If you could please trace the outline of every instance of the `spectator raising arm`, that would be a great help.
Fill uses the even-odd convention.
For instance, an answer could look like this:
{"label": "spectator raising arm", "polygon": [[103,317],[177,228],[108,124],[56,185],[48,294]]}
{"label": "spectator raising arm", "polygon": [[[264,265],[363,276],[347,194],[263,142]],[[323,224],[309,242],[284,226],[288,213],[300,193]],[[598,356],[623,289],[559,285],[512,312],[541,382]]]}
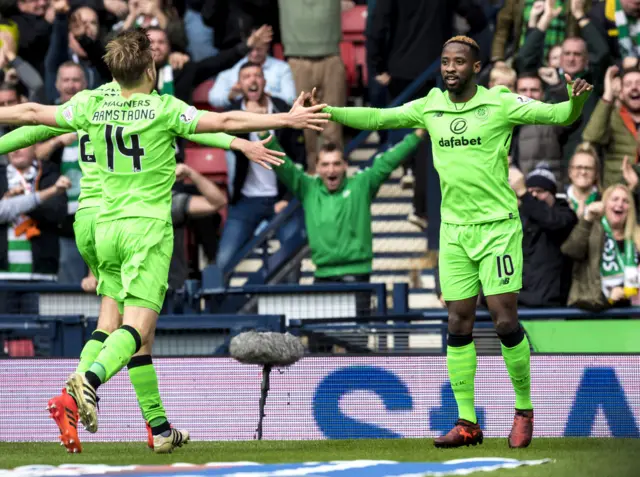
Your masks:
{"label": "spectator raising arm", "polygon": [[54,185],[33,194],[21,195],[0,199],[0,223],[6,223],[11,222],[18,218],[20,215],[25,214],[36,208],[40,203],[48,200],[55,196],[64,192],[70,188],[71,184],[68,178],[64,176],[60,176]]}
{"label": "spectator raising arm", "polygon": [[189,201],[187,212],[188,216],[193,217],[198,217],[210,215],[218,211],[228,203],[225,195],[217,185],[203,176],[195,170],[184,164],[178,164],[176,168],[176,180],[181,181],[186,179],[190,179],[201,195],[192,196]]}

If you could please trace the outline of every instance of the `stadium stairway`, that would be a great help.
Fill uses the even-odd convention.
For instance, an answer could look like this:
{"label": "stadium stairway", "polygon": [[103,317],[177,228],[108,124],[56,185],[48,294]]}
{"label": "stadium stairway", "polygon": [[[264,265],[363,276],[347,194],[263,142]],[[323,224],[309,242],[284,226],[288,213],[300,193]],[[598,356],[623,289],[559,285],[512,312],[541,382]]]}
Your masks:
{"label": "stadium stairway", "polygon": [[[413,190],[401,188],[402,168],[398,168],[381,188],[372,205],[372,214],[374,238],[374,251],[373,272],[370,280],[374,283],[385,283],[389,292],[395,283],[409,283],[413,285],[410,292],[409,305],[411,309],[420,309],[440,307],[434,292],[435,285],[432,271],[419,269],[421,260],[425,255],[427,243],[425,234],[418,227],[407,221],[407,217],[412,211]],[[355,174],[358,170],[367,166],[378,151],[377,134],[373,133],[365,143],[350,155],[349,175]],[[249,274],[257,271],[261,268],[260,249],[255,251],[238,265],[230,282],[231,286],[242,286],[246,281]],[[300,284],[313,284],[313,273],[315,269],[310,257],[302,259]],[[279,247],[278,240],[270,240],[269,245],[269,254],[275,252]],[[393,306],[391,300],[387,306]]]}

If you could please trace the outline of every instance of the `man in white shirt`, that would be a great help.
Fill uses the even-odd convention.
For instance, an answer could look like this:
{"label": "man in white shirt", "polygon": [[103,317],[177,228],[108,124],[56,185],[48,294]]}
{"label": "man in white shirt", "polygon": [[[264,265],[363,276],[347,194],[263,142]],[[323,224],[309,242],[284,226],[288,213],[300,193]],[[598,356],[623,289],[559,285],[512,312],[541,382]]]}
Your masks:
{"label": "man in white shirt", "polygon": [[[269,220],[287,206],[285,186],[278,181],[274,171],[255,166],[243,154],[234,152],[228,155],[231,181],[230,187],[228,216],[219,245],[216,264],[225,272],[235,254],[248,243],[258,226],[265,220]],[[240,66],[237,81],[242,97],[232,102],[227,110],[244,110],[256,113],[275,113],[288,111],[290,107],[286,102],[274,95],[270,96],[264,92],[268,84],[260,64],[248,62]],[[299,131],[288,128],[272,132],[278,139],[284,150],[291,159],[302,166],[306,166],[304,135]],[[283,241],[296,231],[302,222],[301,216],[297,223],[289,222],[283,227],[278,238]],[[257,132],[238,136],[251,140],[259,140]]]}
{"label": "man in white shirt", "polygon": [[238,75],[242,66],[248,62],[255,63],[261,66],[266,80],[266,86],[265,90],[269,95],[277,97],[289,104],[293,103],[297,97],[295,84],[291,70],[287,63],[268,55],[269,45],[260,44],[250,50],[247,56],[238,62],[231,68],[218,74],[213,87],[209,93],[209,101],[212,106],[218,108],[228,108],[233,101],[242,97],[242,92],[238,80]]}

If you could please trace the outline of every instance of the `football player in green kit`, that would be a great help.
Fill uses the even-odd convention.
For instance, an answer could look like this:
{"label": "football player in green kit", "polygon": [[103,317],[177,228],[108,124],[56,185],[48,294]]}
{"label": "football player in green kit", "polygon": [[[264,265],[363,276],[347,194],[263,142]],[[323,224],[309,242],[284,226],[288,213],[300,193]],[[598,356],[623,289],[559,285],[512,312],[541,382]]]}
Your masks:
{"label": "football player in green kit", "polygon": [[[102,195],[102,188],[99,172],[88,135],[82,131],[78,131],[79,163],[83,176],[80,181],[80,193],[74,227],[75,235],[78,249],[88,267],[97,279],[99,275],[95,241],[95,228]],[[131,381],[137,396],[140,407],[147,426],[148,446],[155,450],[152,428],[167,422],[166,414],[160,396],[157,377],[151,356],[151,347],[148,343],[135,355],[127,365]],[[75,453],[83,451],[77,431],[78,412],[74,398],[64,388],[62,393],[49,400],[47,408],[60,430],[60,440],[69,453]],[[100,351],[105,339],[121,325],[122,318],[117,302],[105,295],[96,329],[83,348],[76,372],[86,372]],[[0,154],[5,154],[66,133],[66,129],[44,126],[23,126],[0,137]],[[248,156],[260,161],[259,151],[249,141],[223,133],[190,134],[187,139],[206,146],[245,151]],[[114,81],[96,89],[118,97],[121,87]],[[72,101],[85,101],[92,93],[89,89],[75,95]]]}
{"label": "football player in green kit", "polygon": [[[89,432],[97,432],[97,388],[109,380],[138,353],[153,342],[156,321],[166,292],[168,271],[173,245],[173,233],[170,214],[172,185],[175,179],[175,137],[207,132],[244,132],[268,130],[288,127],[321,130],[328,117],[321,107],[303,108],[301,95],[289,113],[268,115],[234,112],[220,114],[199,111],[171,96],[150,94],[156,82],[156,72],[147,35],[143,30],[123,32],[108,44],[105,61],[122,90],[116,94],[106,90],[92,92],[78,101],[73,100],[57,108],[28,103],[0,109],[0,123],[58,126],[69,131],[83,131],[88,134],[102,182],[102,198],[95,228],[99,280],[98,293],[124,306],[123,324],[106,338],[93,362],[86,371],[73,373],[67,381],[67,386],[76,401],[80,418]],[[165,417],[163,423],[153,426],[154,452],[169,452],[189,440],[189,433],[171,428]],[[267,151],[260,141],[249,145],[255,149],[254,160],[264,165],[281,163],[278,153]]]}
{"label": "football player in green kit", "polygon": [[474,383],[477,364],[476,351],[472,336],[478,294],[482,286],[497,333],[502,343],[502,353],[515,393],[515,417],[508,441],[510,447],[527,447],[531,442],[533,430],[533,407],[530,388],[530,347],[517,315],[517,294],[522,285],[522,228],[518,210],[518,199],[508,183],[508,154],[513,127],[520,124],[569,125],[578,119],[592,87],[582,79],[573,80],[566,74],[569,101],[558,104],[547,104],[514,94],[504,87],[498,86],[488,90],[476,84],[475,78],[481,69],[478,44],[468,37],[458,36],[446,41],[441,56],[441,74],[447,91],[435,88],[425,97],[396,108],[385,109],[328,107],[322,110],[331,114],[331,120],[357,129],[372,130],[407,128],[425,128],[431,138],[434,164],[439,174],[442,192],[439,267],[442,292],[448,308],[448,332],[447,363],[450,380],[460,417],[451,431],[435,440],[435,447],[457,447],[482,443],[483,435],[477,421],[474,404]]}

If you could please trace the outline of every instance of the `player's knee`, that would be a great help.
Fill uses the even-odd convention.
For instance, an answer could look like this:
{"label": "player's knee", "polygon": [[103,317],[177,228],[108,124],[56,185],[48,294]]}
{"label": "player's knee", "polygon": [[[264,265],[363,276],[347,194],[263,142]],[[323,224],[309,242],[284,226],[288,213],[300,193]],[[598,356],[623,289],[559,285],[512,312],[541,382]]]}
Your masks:
{"label": "player's knee", "polygon": [[461,314],[450,311],[448,319],[448,333],[455,335],[471,335],[473,329],[474,319],[474,315]]}
{"label": "player's knee", "polygon": [[495,330],[499,337],[508,336],[516,332],[521,329],[520,324],[517,317],[507,316],[498,316],[494,319],[495,325]]}

